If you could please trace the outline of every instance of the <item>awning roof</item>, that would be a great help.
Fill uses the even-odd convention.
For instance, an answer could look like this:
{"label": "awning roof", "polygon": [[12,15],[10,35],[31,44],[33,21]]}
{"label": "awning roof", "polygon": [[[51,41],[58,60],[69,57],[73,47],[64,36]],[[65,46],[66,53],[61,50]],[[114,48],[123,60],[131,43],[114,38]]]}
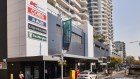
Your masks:
{"label": "awning roof", "polygon": [[[7,58],[7,62],[14,62],[27,61],[59,61],[61,56],[61,54],[54,54],[56,55],[42,56],[30,56],[24,57],[20,57],[14,58],[16,57],[12,58]],[[64,57],[72,58],[79,59],[92,60],[97,60],[98,62],[98,58],[90,57],[81,56],[77,55],[67,54],[63,54]]]}
{"label": "awning roof", "polygon": [[29,56],[31,57],[28,56],[26,57],[18,57],[14,58],[16,57],[12,58],[7,58],[7,62],[14,62],[27,61],[56,61],[60,60],[60,57],[50,56]]}
{"label": "awning roof", "polygon": [[[78,59],[82,59],[95,60],[99,60],[97,58],[91,57],[82,56],[69,54],[63,54],[64,57],[74,58]],[[61,54],[56,54],[53,56],[61,56]]]}

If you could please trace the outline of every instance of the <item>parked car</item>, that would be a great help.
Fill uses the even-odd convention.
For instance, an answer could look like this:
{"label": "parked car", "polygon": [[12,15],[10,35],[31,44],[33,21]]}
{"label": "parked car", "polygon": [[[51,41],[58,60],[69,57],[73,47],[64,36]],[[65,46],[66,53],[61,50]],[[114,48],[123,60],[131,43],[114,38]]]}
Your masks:
{"label": "parked car", "polygon": [[95,73],[88,70],[86,70],[84,71],[79,74],[78,75],[77,79],[97,79],[97,75]]}

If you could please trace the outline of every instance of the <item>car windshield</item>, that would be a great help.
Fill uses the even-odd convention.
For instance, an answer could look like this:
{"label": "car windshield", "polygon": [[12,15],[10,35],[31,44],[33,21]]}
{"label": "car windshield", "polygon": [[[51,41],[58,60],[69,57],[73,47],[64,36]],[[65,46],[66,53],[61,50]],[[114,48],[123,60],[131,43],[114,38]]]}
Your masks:
{"label": "car windshield", "polygon": [[82,72],[79,74],[88,74],[88,72]]}

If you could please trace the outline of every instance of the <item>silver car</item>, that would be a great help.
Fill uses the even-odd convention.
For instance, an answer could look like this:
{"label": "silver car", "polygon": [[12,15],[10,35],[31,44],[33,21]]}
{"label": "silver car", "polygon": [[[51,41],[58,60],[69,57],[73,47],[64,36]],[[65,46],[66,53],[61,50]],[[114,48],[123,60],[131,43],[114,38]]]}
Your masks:
{"label": "silver car", "polygon": [[97,79],[97,75],[93,72],[87,70],[82,72],[78,75],[77,79]]}

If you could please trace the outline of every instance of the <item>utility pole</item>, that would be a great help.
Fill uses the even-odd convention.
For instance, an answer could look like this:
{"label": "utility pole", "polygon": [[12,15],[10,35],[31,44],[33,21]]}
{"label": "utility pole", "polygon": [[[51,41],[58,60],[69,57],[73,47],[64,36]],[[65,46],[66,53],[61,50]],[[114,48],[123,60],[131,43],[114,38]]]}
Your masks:
{"label": "utility pole", "polygon": [[62,49],[60,62],[61,66],[61,79],[63,79],[63,65],[64,57],[62,56],[64,56],[63,43],[63,30],[62,19],[61,14],[58,14],[58,16],[60,19],[60,24],[61,30],[61,34],[62,42],[61,40],[62,44],[61,42],[62,46],[61,44]]}

